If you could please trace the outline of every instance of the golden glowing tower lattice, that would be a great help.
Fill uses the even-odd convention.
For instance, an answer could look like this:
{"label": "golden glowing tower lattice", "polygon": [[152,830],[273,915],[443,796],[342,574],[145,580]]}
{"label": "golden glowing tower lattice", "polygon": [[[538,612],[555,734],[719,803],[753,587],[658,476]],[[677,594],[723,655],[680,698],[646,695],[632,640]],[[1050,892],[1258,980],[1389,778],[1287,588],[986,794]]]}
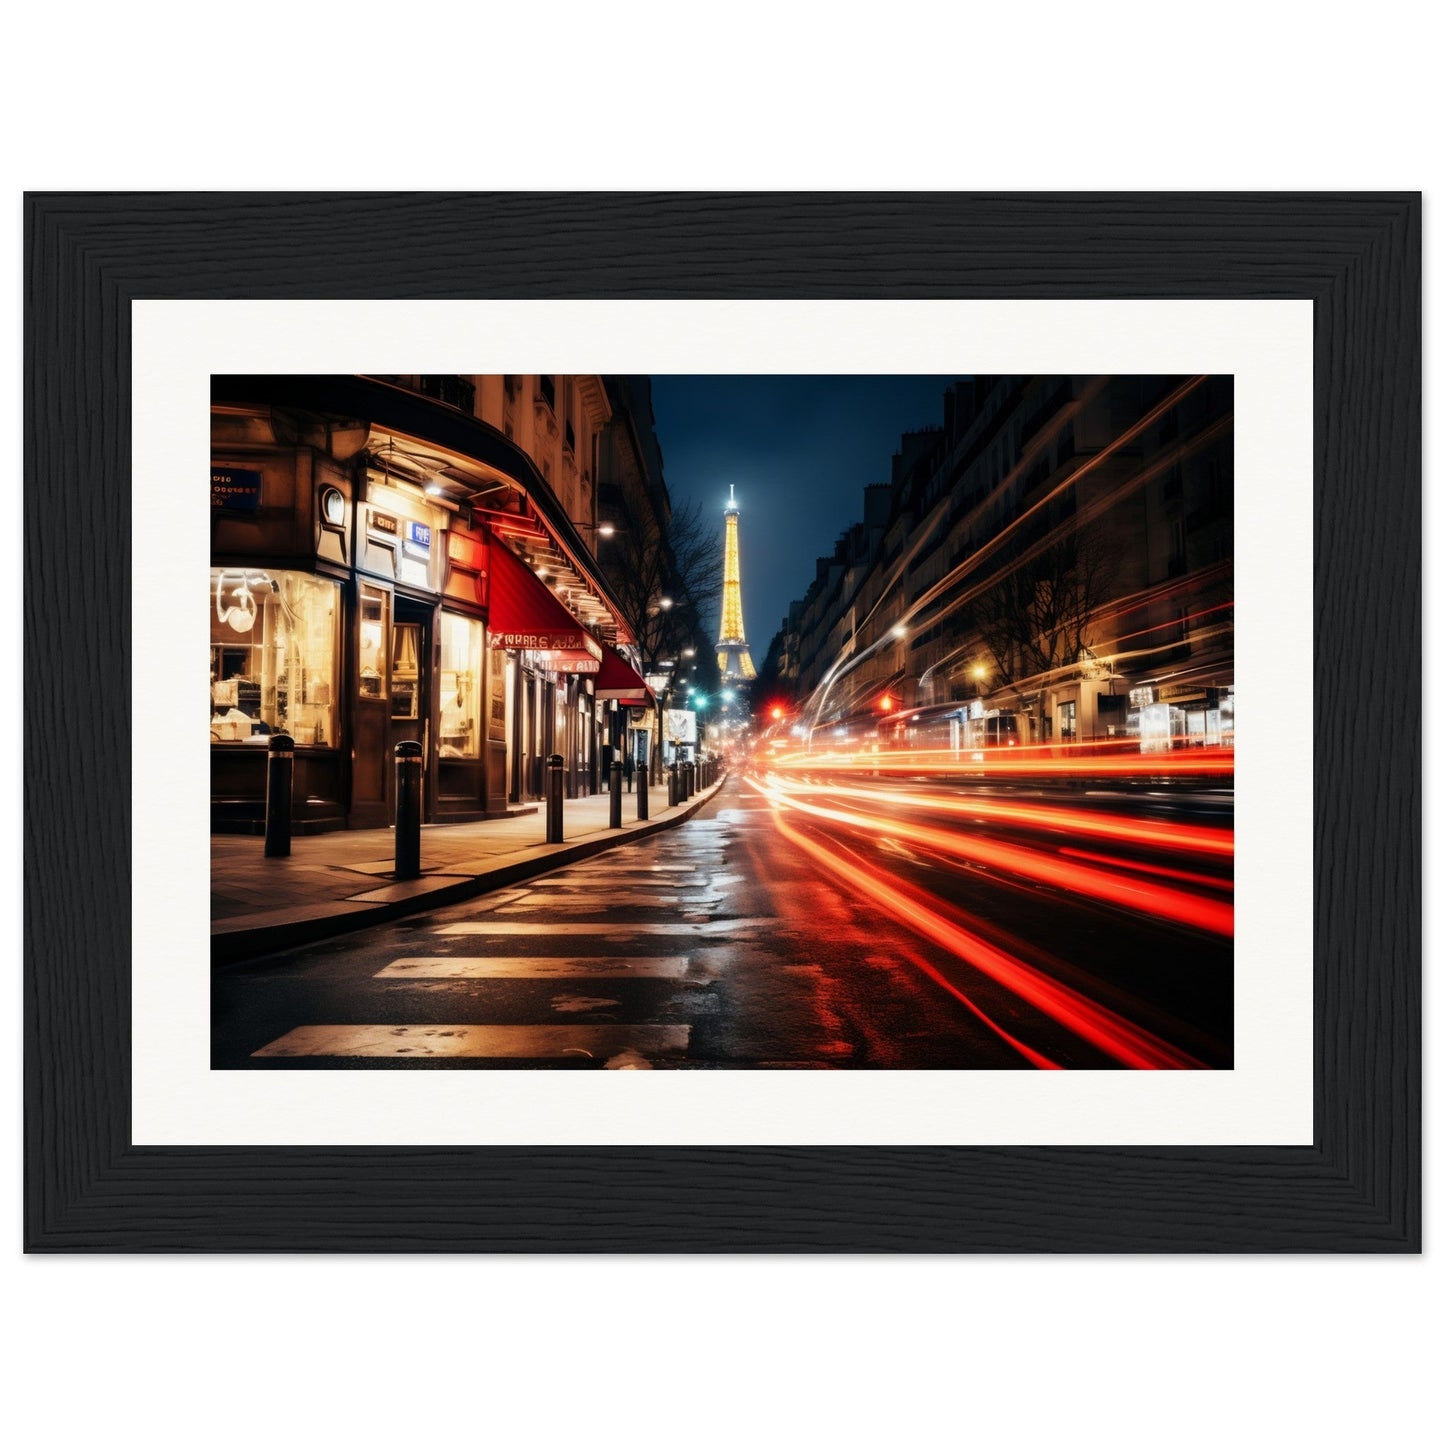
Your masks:
{"label": "golden glowing tower lattice", "polygon": [[717,650],[718,668],[724,679],[732,678],[753,679],[756,673],[745,638],[741,598],[738,532],[739,509],[734,496],[734,488],[730,485],[730,498],[725,510],[725,550],[721,622]]}

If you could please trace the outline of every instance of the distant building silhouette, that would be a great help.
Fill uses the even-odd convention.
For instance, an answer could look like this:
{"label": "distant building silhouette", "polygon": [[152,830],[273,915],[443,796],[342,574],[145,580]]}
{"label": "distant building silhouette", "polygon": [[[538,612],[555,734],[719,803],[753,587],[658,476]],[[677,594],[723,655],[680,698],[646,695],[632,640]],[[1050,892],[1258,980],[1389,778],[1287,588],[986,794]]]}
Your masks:
{"label": "distant building silhouette", "polygon": [[1127,377],[975,377],[947,389],[942,427],[904,435],[888,483],[864,488],[864,519],[845,530],[770,645],[768,671],[823,724],[873,710],[961,702],[975,709],[1017,715],[1022,740],[1040,742],[1148,735],[1216,742],[1233,734],[1233,382],[1231,377]]}

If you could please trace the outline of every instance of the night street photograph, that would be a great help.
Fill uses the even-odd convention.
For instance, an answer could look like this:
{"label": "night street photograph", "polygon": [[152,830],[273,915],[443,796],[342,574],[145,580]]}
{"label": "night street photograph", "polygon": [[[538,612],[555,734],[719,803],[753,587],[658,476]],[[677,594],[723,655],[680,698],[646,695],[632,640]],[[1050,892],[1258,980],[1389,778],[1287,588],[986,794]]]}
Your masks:
{"label": "night street photograph", "polygon": [[1229,376],[214,375],[211,388],[211,1068],[240,1069],[1231,1069],[1234,1064],[1234,382]]}

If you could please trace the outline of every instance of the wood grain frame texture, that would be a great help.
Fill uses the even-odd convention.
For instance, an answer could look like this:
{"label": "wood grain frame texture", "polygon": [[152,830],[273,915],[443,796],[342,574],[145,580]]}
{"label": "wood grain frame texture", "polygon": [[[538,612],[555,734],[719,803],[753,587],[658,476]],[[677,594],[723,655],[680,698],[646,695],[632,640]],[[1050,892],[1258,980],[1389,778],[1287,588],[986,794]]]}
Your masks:
{"label": "wood grain frame texture", "polygon": [[[25,1248],[36,1251],[518,1251],[522,1252],[1419,1251],[1421,1244],[1421,200],[1418,194],[186,194],[32,194],[25,199]],[[131,495],[130,302],[140,298],[878,297],[1309,298],[1315,313],[1314,722],[1315,1143],[1295,1148],[360,1148],[133,1147],[130,1141]],[[63,719],[83,711],[99,724],[91,747],[70,747]]]}

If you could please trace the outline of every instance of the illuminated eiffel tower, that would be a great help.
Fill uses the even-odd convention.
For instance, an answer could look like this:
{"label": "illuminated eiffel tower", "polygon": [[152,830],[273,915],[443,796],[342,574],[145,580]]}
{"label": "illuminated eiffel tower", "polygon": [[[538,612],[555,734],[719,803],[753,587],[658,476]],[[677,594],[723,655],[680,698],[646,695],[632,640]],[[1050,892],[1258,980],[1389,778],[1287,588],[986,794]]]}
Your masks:
{"label": "illuminated eiffel tower", "polygon": [[719,671],[724,679],[754,679],[756,672],[745,638],[741,599],[738,530],[739,509],[730,485],[730,499],[725,509],[725,547],[723,589],[720,631],[717,647],[717,660]]}

